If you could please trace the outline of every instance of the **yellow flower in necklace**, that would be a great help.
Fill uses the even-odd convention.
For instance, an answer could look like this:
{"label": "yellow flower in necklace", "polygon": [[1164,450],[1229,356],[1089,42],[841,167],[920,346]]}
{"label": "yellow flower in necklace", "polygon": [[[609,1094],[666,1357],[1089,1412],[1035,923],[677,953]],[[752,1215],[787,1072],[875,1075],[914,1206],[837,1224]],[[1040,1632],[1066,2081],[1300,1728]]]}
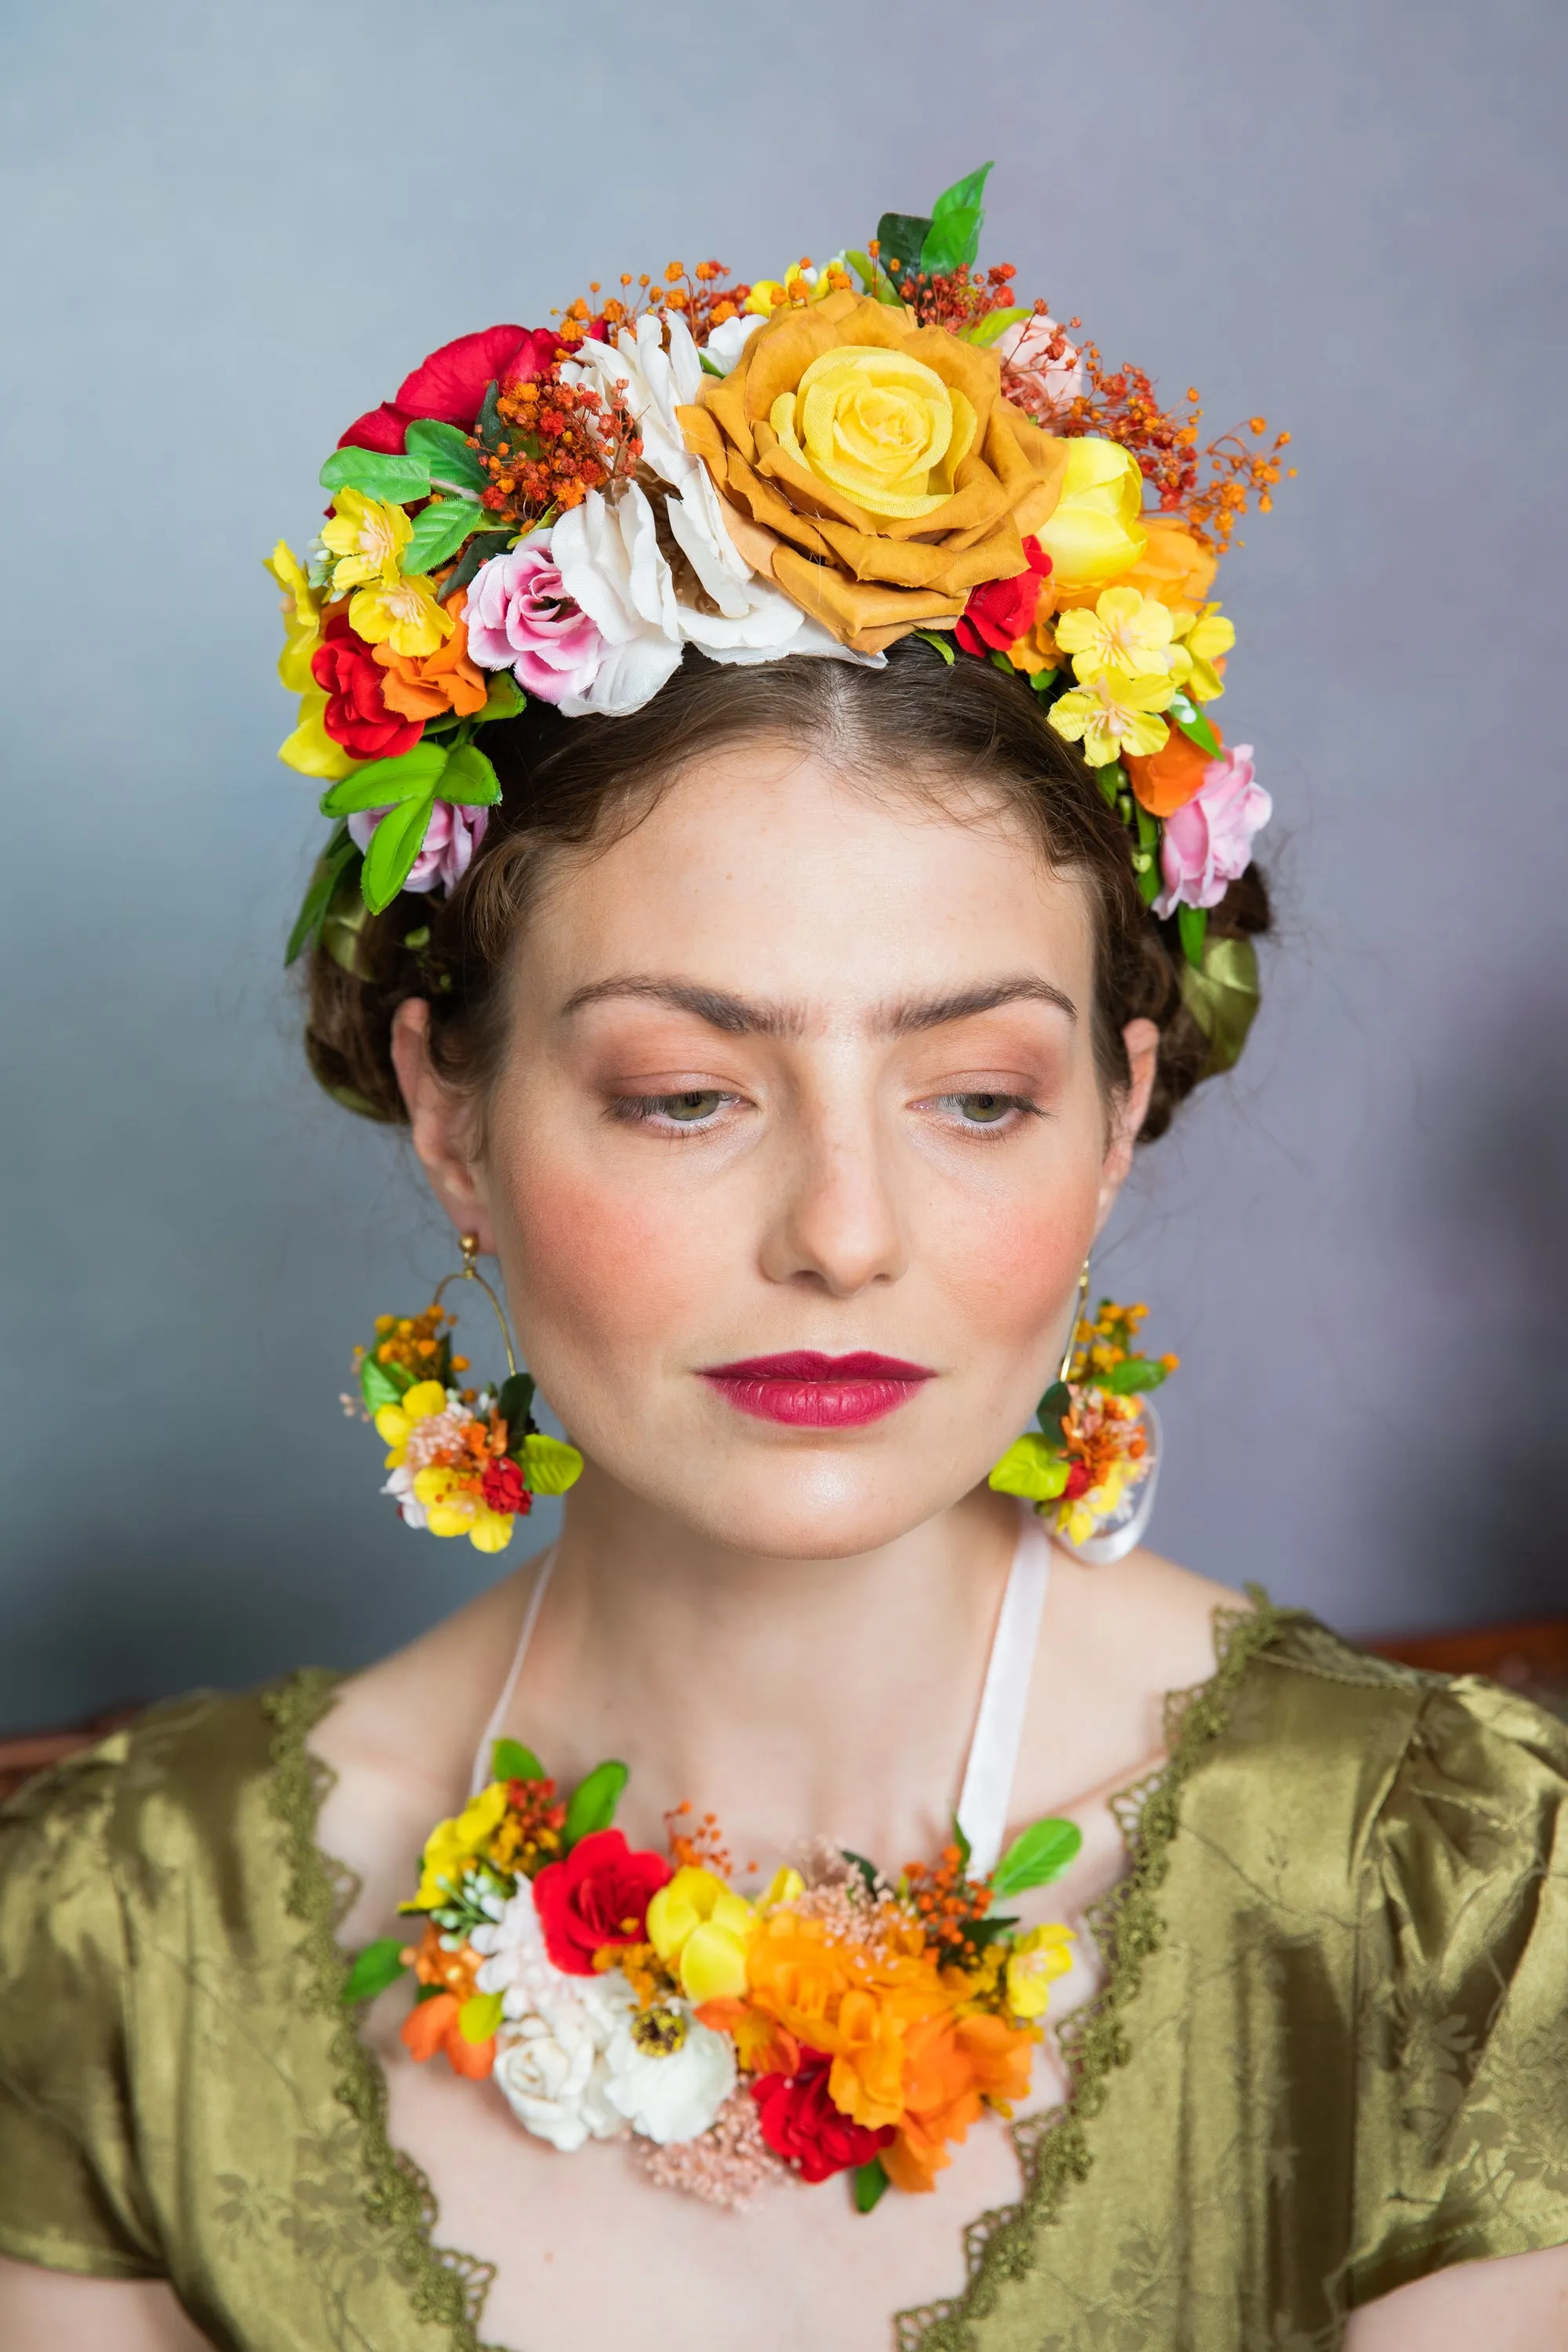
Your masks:
{"label": "yellow flower in necklace", "polygon": [[1233,624],[1222,614],[1218,604],[1207,604],[1199,612],[1179,607],[1173,615],[1173,669],[1193,699],[1199,703],[1217,698],[1225,690],[1215,663],[1234,647],[1236,635]]}
{"label": "yellow flower in necklace", "polygon": [[1172,669],[1173,614],[1162,601],[1135,588],[1123,586],[1104,590],[1092,608],[1080,606],[1058,614],[1054,626],[1058,647],[1071,657],[1075,677],[1083,683],[1113,667],[1132,677]]}
{"label": "yellow flower in necklace", "polygon": [[362,588],[350,600],[349,619],[352,628],[368,645],[388,644],[394,655],[417,657],[432,654],[455,629],[455,619],[439,602],[432,581],[422,575],[406,575]]}
{"label": "yellow flower in necklace", "polygon": [[1028,1931],[1015,1941],[1005,1969],[1007,2005],[1015,2016],[1030,2021],[1043,2014],[1048,2006],[1050,1982],[1068,1972],[1072,1958],[1068,1947],[1075,1940],[1071,1931],[1060,1924],[1048,1924]]}
{"label": "yellow flower in necklace", "polygon": [[339,489],[333,500],[334,512],[321,530],[321,542],[335,558],[331,585],[335,595],[369,581],[395,582],[398,576],[398,562],[412,535],[412,524],[401,508],[369,497],[349,487]]}
{"label": "yellow flower in necklace", "polygon": [[1165,720],[1155,714],[1166,708],[1176,689],[1175,680],[1162,673],[1132,677],[1114,667],[1099,671],[1092,679],[1062,696],[1048,710],[1048,722],[1065,740],[1082,742],[1085,758],[1092,767],[1107,766],[1124,753],[1149,758],[1163,747],[1170,733]]}
{"label": "yellow flower in necklace", "polygon": [[746,1990],[746,1954],[757,1924],[753,1906],[730,1890],[717,1874],[700,1866],[685,1865],[654,1895],[647,1907],[647,1937],[658,1957],[678,1974],[683,1992],[695,2002],[737,1998]]}

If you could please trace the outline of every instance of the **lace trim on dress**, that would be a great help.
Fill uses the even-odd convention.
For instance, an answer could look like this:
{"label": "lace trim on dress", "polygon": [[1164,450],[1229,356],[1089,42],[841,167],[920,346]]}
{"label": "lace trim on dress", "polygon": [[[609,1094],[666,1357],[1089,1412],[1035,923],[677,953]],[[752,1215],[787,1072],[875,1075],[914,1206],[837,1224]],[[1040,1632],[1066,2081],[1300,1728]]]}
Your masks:
{"label": "lace trim on dress", "polygon": [[[1093,2160],[1087,2126],[1104,2105],[1111,2074],[1132,2055],[1124,2020],[1142,1986],[1143,1965],[1163,1941],[1163,1924],[1153,1897],[1167,1874],[1183,1788],[1203,1750],[1225,1730],[1246,1668],[1284,1629],[1310,1622],[1272,1604],[1261,1587],[1247,1587],[1252,1607],[1215,1612],[1215,1672],[1202,1684],[1167,1696],[1163,1716],[1168,1762],[1111,1801],[1131,1860],[1128,1874],[1084,1915],[1107,1964],[1106,1980],[1097,1995],[1064,2022],[1058,2037],[1069,2086],[1061,2106],[1013,2126],[1012,2136],[1025,2178],[1018,2202],[984,2213],[963,2231],[969,2281],[958,2297],[894,2315],[898,2352],[973,2352],[974,2325],[994,2311],[1002,2284],[1023,2278],[1035,2266],[1037,2230],[1058,2219],[1071,2183],[1086,2179]],[[316,1834],[320,1808],[336,1776],[307,1746],[308,1734],[329,1710],[341,1675],[307,1668],[264,1694],[263,1706],[277,1727],[268,1804],[284,1829],[289,1874],[289,1912],[305,1924],[302,1954],[313,1979],[309,2005],[341,2021],[330,2042],[336,2097],[359,2125],[367,2215],[388,2232],[416,2317],[448,2328],[453,2352],[506,2352],[480,2342],[477,2332],[495,2265],[433,2242],[438,2209],[424,2171],[387,2138],[385,2077],[341,2000],[349,1965],[335,1935],[357,1892],[353,1874],[322,1854]]]}

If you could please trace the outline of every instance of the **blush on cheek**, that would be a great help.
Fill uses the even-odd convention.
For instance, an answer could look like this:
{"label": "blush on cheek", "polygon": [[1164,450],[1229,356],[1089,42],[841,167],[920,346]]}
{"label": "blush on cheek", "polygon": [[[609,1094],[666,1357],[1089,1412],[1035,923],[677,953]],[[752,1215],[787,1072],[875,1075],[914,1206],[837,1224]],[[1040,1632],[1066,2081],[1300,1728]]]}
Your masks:
{"label": "blush on cheek", "polygon": [[651,1346],[666,1346],[712,1271],[711,1249],[704,1253],[702,1230],[686,1204],[674,1203],[662,1218],[621,1189],[599,1189],[577,1169],[534,1165],[510,1187],[518,1314],[542,1362],[563,1355],[627,1364]]}
{"label": "blush on cheek", "polygon": [[1078,1278],[1092,1234],[1097,1196],[1087,1187],[1081,1199],[1052,1188],[1047,1196],[973,1206],[971,1213],[950,1234],[944,1255],[944,1289],[952,1318],[965,1325],[976,1360],[1033,1364],[1043,1343],[1055,1344],[1065,1306],[1075,1296]]}

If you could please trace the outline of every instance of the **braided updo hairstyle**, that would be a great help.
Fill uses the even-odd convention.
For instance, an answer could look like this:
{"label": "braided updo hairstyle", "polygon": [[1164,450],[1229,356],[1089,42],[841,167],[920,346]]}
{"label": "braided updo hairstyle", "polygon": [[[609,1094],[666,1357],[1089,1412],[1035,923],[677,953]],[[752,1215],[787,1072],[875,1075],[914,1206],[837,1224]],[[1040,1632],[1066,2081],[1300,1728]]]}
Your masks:
{"label": "braided updo hairstyle", "polygon": [[[1029,823],[1051,867],[1080,876],[1089,893],[1097,930],[1094,1044],[1102,1087],[1113,1094],[1130,1082],[1121,1033],[1130,1020],[1146,1016],[1161,1030],[1157,1073],[1140,1140],[1161,1135],[1178,1104],[1214,1066],[1211,1044],[1184,1001],[1176,921],[1158,921],[1142,901],[1130,861],[1130,836],[1079,753],[1052,730],[1027,683],[972,657],[947,662],[912,636],[895,644],[880,671],[829,658],[788,657],[752,667],[716,666],[692,651],[657,697],[632,716],[566,718],[532,699],[519,716],[486,726],[481,739],[503,789],[469,870],[450,898],[402,894],[378,917],[364,910],[351,869],[309,958],[306,1051],[315,1076],[345,1107],[382,1122],[406,1118],[390,1053],[394,1016],[402,1001],[425,997],[431,1006],[430,1047],[436,1068],[457,1087],[482,1094],[504,1051],[503,969],[551,851],[611,839],[691,761],[745,740],[772,739],[818,752],[848,772],[933,796],[979,791]],[[1210,938],[1255,936],[1268,929],[1268,900],[1261,874],[1252,866],[1209,914]]]}

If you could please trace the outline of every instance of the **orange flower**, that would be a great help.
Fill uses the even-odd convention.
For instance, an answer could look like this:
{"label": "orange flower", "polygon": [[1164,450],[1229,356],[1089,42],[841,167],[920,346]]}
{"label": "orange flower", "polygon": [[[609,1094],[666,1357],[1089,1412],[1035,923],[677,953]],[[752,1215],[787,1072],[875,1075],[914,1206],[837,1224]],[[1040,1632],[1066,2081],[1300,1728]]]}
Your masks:
{"label": "orange flower", "polygon": [[471,2079],[486,2079],[493,2069],[496,2045],[494,2035],[479,2042],[470,2042],[461,2033],[458,2023],[460,2005],[453,1992],[441,1992],[416,2005],[401,2027],[401,2037],[416,2061],[423,2063],[443,2051],[455,2073]]}
{"label": "orange flower", "polygon": [[1139,519],[1148,542],[1142,559],[1117,577],[1116,584],[1135,586],[1171,606],[1201,606],[1207,596],[1216,571],[1216,558],[1176,518],[1150,513]]}
{"label": "orange flower", "polygon": [[1173,727],[1163,748],[1149,757],[1123,756],[1136,798],[1152,814],[1164,818],[1185,805],[1197,794],[1213,755],[1204,750]]}
{"label": "orange flower", "polygon": [[932,2189],[936,2173],[951,2162],[947,2144],[963,2141],[987,2097],[1005,2106],[1027,2093],[1034,2039],[1029,2031],[1010,2028],[1000,2019],[984,2013],[955,2020],[950,2012],[911,2026],[907,2038],[905,2076],[906,2106],[897,2139],[882,2152],[882,2162],[895,2187],[916,2194]]}
{"label": "orange flower", "polygon": [[746,1964],[752,2003],[811,2047],[825,2048],[837,2022],[839,2004],[853,1981],[847,1949],[828,1943],[824,1922],[781,1911],[767,1917],[749,1947]]}
{"label": "orange flower", "polygon": [[484,673],[468,657],[466,625],[461,615],[466,598],[461,590],[445,604],[455,624],[451,635],[432,652],[419,656],[395,653],[389,642],[374,646],[374,658],[387,673],[381,688],[386,707],[406,719],[425,720],[443,716],[448,709],[464,718],[483,708],[489,688]]}
{"label": "orange flower", "polygon": [[932,2015],[945,2014],[948,2005],[939,1992],[912,1986],[900,1992],[849,1991],[840,2004],[829,2090],[836,2105],[858,2123],[874,2130],[900,2123],[907,2105],[908,2038],[912,2029]]}
{"label": "orange flower", "polygon": [[794,2075],[801,2062],[800,2046],[795,2036],[770,2016],[740,1999],[718,1998],[700,2003],[694,2011],[700,2022],[733,2039],[741,2066],[750,2074]]}

